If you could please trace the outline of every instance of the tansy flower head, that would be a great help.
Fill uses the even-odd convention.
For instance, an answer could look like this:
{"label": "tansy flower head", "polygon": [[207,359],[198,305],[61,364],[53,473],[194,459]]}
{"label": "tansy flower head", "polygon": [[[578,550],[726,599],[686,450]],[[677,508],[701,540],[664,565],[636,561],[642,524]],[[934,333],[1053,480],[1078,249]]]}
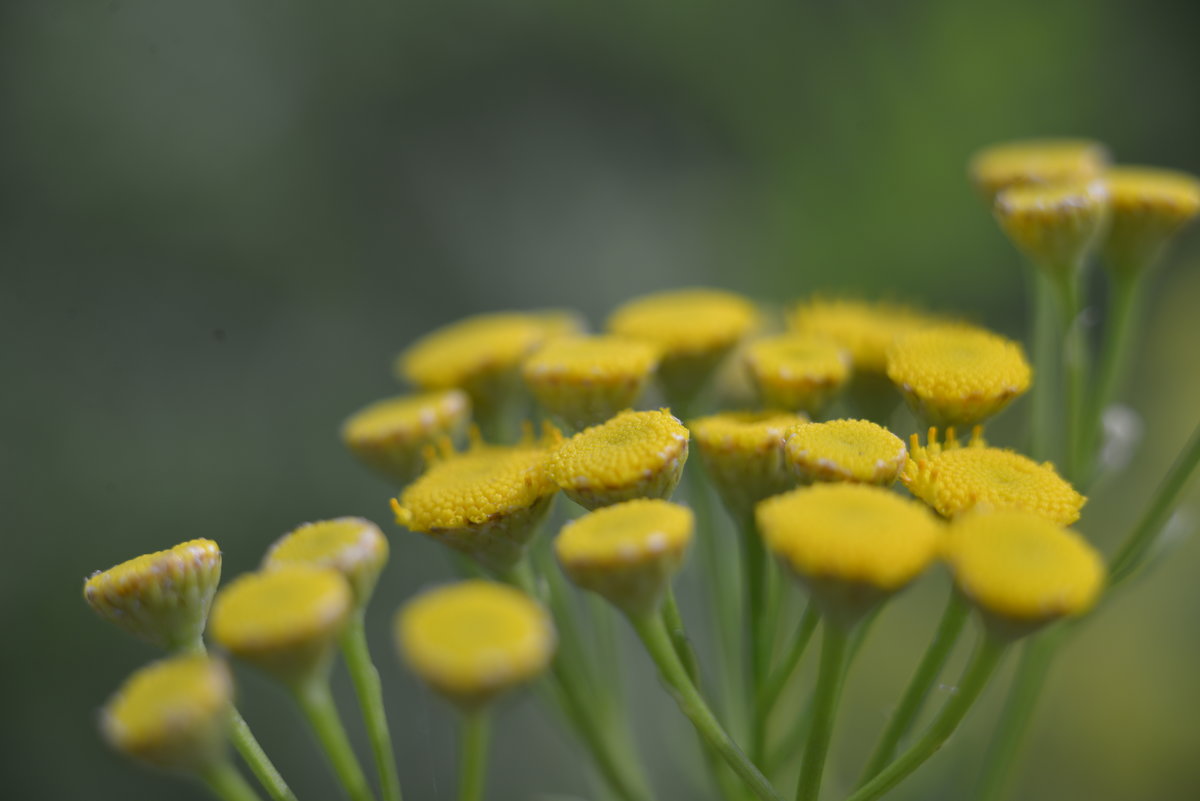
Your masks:
{"label": "tansy flower head", "polygon": [[1081,139],[1031,139],[1005,142],[981,150],[971,159],[968,170],[970,178],[976,189],[990,202],[1000,190],[1019,185],[1057,183],[1079,180],[1087,181],[1099,177],[1109,159],[1106,148],[1098,142]]}
{"label": "tansy flower head", "polygon": [[603,422],[635,403],[658,365],[658,349],[647,342],[612,336],[558,338],[546,343],[525,362],[522,371],[525,382],[542,407],[574,431]]}
{"label": "tansy flower head", "polygon": [[474,558],[490,569],[503,572],[515,565],[549,508],[551,500],[557,489],[548,472],[551,451],[562,439],[556,430],[548,426],[542,440],[536,443],[529,434],[517,446],[489,446],[476,441],[465,453],[454,453],[447,448],[424,475],[405,489],[400,498],[391,502],[397,523],[428,536]]}
{"label": "tansy flower head", "polygon": [[836,420],[822,423],[804,423],[793,427],[786,434],[786,459],[804,483],[825,482],[842,482],[872,484],[887,486],[895,482],[908,459],[905,443],[885,428],[867,420]]}
{"label": "tansy flower head", "polygon": [[628,614],[635,616],[648,614],[657,609],[670,580],[681,564],[693,535],[694,521],[691,509],[665,501],[654,499],[638,499],[600,509],[568,523],[555,541],[556,554],[565,571],[575,583],[600,595]]}
{"label": "tansy flower head", "polygon": [[562,337],[572,337],[584,335],[588,329],[586,321],[580,313],[572,309],[553,308],[532,311],[528,312],[542,328],[544,340],[547,341]]}
{"label": "tansy flower head", "polygon": [[669,400],[676,403],[689,401],[731,348],[754,328],[758,320],[757,312],[751,301],[732,293],[720,290],[695,288],[649,294],[630,301],[617,309],[608,319],[608,328],[613,334],[646,341],[657,346],[661,352],[660,375]]}
{"label": "tansy flower head", "polygon": [[637,498],[668,498],[677,485],[688,455],[688,430],[666,410],[638,412],[625,411],[603,424],[586,429],[563,443],[553,454],[549,468],[551,478],[571,499],[589,510]]}
{"label": "tansy flower head", "polygon": [[838,345],[849,354],[855,370],[870,373],[883,373],[886,367],[886,354],[893,341],[899,337],[937,322],[936,318],[913,309],[895,304],[847,299],[818,299],[803,302],[795,308],[789,318],[789,327],[794,332],[812,337],[826,339]]}
{"label": "tansy flower head", "polygon": [[764,406],[816,414],[843,385],[850,375],[850,358],[848,352],[830,339],[796,334],[785,334],[757,340],[746,347],[745,363],[757,387]]}
{"label": "tansy flower head", "polygon": [[942,425],[973,425],[994,415],[1030,387],[1032,371],[1019,344],[986,330],[962,324],[933,327],[908,335],[895,343],[888,352],[887,375],[904,395],[916,413],[932,423]]}
{"label": "tansy flower head", "polygon": [[544,671],[552,658],[556,641],[554,629],[549,615],[524,593],[508,586],[481,580],[471,580],[429,591],[406,604],[396,616],[396,637],[402,656],[423,680],[452,701],[469,708],[484,704],[500,693],[532,679]]}
{"label": "tansy flower head", "polygon": [[927,447],[921,447],[917,435],[911,437],[910,458],[900,478],[911,493],[922,500],[944,517],[952,518],[978,507],[1019,509],[1033,513],[1060,525],[1068,525],[1078,519],[1086,499],[1057,474],[1050,463],[1039,464],[1013,451],[988,447],[977,430],[969,443],[962,445],[955,439],[953,429],[947,431],[946,443],[938,443],[936,429],[931,429]]}
{"label": "tansy flower head", "polygon": [[201,640],[211,602],[221,575],[221,553],[214,540],[196,539],[177,545],[170,549],[140,556],[105,571],[96,573],[86,580],[83,592],[85,600],[99,615],[136,636],[168,650],[192,647]]}
{"label": "tansy flower head", "polygon": [[750,515],[755,504],[762,499],[785,491],[795,485],[795,479],[785,462],[784,451],[784,436],[788,429],[805,421],[804,416],[780,411],[759,412],[727,412],[689,421],[689,426],[706,469],[726,505],[735,516]]}
{"label": "tansy flower head", "polygon": [[1154,262],[1166,243],[1183,227],[1200,213],[1200,180],[1186,173],[1146,167],[1121,167],[1113,167],[1105,174],[1110,200],[1110,220],[1104,247],[1107,265],[1120,275],[1132,276],[1147,268]]}
{"label": "tansy flower head", "polygon": [[987,620],[1009,634],[1023,634],[1035,627],[1065,616],[1081,615],[1093,606],[1104,584],[1106,572],[1102,558],[1081,536],[1034,514],[1018,510],[988,510],[969,513],[952,523],[943,546],[944,556],[962,593],[979,607]]}
{"label": "tansy flower head", "polygon": [[1002,228],[1017,248],[1035,264],[1053,277],[1060,279],[1068,278],[1078,269],[1103,227],[1108,214],[1108,191],[1103,181],[1092,180],[1055,184],[1014,186],[996,195],[994,213]]}
{"label": "tansy flower head", "polygon": [[353,593],[346,579],[334,569],[294,563],[266,572],[243,575],[219,593],[214,604],[212,627],[213,638],[234,656],[252,664],[286,684],[299,685],[325,675],[337,639],[352,609]]}
{"label": "tansy flower head", "polygon": [[850,484],[819,484],[769,498],[758,505],[756,513],[760,533],[766,544],[809,587],[828,615],[841,625],[850,625],[886,596],[904,587],[927,567],[937,554],[942,525],[925,507],[879,487]]}
{"label": "tansy flower head", "polygon": [[406,486],[425,469],[424,449],[444,438],[459,439],[464,435],[470,420],[470,403],[467,395],[459,390],[452,389],[392,398],[374,403],[351,416],[342,426],[341,434],[346,445],[363,463],[399,486]]}
{"label": "tansy flower head", "polygon": [[375,587],[379,575],[387,561],[389,552],[388,540],[374,523],[360,517],[344,517],[336,519],[307,523],[285,535],[273,544],[265,556],[263,567],[268,570],[295,564],[310,565],[333,569],[342,574],[352,589],[357,607],[365,607]]}
{"label": "tansy flower head", "polygon": [[152,663],[133,674],[103,709],[100,720],[101,733],[112,747],[136,759],[164,769],[187,772],[199,772],[224,759],[225,744],[232,718],[232,681],[228,670],[222,662],[200,655],[186,655]]}

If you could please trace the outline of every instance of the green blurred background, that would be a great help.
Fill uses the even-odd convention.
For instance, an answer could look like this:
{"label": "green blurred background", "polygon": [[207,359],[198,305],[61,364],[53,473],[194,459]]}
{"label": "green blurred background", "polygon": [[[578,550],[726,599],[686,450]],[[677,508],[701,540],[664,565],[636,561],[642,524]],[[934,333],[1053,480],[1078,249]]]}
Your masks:
{"label": "green blurred background", "polygon": [[[422,2],[275,0],[8,0],[0,6],[0,323],[3,327],[0,474],[6,558],[1,559],[0,766],[5,798],[203,798],[197,790],[112,756],[96,735],[96,709],[125,676],[155,653],[94,620],[79,594],[88,572],[189,537],[212,536],[224,546],[227,577],[253,567],[268,542],[302,521],[358,513],[387,523],[387,487],[351,461],[336,439],[339,420],[365,402],[396,391],[389,360],[423,331],[464,315],[497,308],[573,306],[598,323],[616,303],[641,291],[710,283],[777,303],[820,288],[860,291],[961,311],[1015,336],[1025,331],[1021,265],[963,179],[969,152],[994,140],[1031,135],[1090,135],[1110,143],[1119,159],[1200,171],[1196,5],[1083,0],[877,2]],[[1160,568],[1103,612],[1057,666],[1013,797],[1032,799],[1192,799],[1200,797],[1199,561],[1193,504]],[[1126,475],[1095,492],[1080,528],[1108,549],[1131,523],[1199,409],[1200,239],[1193,231],[1159,273],[1129,400],[1147,422],[1147,435]],[[396,663],[387,630],[392,610],[421,587],[451,575],[442,554],[424,539],[389,526],[395,550],[370,621],[410,799],[447,798],[453,787],[453,717]],[[845,790],[928,637],[944,592],[934,575],[886,613],[850,682],[828,785]],[[581,759],[529,696],[506,704],[493,762],[492,799],[593,797]],[[667,799],[702,798],[693,740],[633,648],[627,657],[641,740]],[[241,675],[242,710],[306,799],[337,797],[306,733],[279,690],[253,675]],[[894,797],[959,799],[976,771],[1002,693],[992,692],[961,735]],[[693,566],[684,578],[686,614],[701,629],[705,612]]]}

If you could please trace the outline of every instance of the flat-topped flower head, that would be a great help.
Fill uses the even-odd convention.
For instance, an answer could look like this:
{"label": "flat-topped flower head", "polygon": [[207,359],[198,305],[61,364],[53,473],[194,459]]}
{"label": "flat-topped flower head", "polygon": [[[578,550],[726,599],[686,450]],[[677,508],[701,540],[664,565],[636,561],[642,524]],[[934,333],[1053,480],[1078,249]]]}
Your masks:
{"label": "flat-topped flower head", "polygon": [[544,409],[574,431],[604,422],[624,409],[632,408],[657,368],[659,359],[657,347],[644,341],[615,336],[562,337],[548,342],[524,362],[522,372],[526,385]]}
{"label": "flat-topped flower head", "polygon": [[1037,266],[1056,278],[1069,278],[1079,269],[1085,256],[1095,243],[1105,224],[1109,205],[1108,192],[1104,180],[1093,180],[1041,185],[1033,184],[1012,187],[999,193],[994,202],[994,213],[1002,228],[1016,247]]}
{"label": "flat-topped flower head", "polygon": [[784,438],[787,430],[806,421],[805,416],[781,411],[727,412],[691,420],[688,425],[706,469],[727,507],[735,516],[743,517],[751,513],[755,504],[765,498],[785,491],[795,486],[796,480],[786,463],[784,452]]}
{"label": "flat-topped flower head", "polygon": [[879,487],[857,484],[819,484],[772,497],[759,504],[756,511],[758,525],[768,549],[778,556],[811,590],[827,615],[840,625],[851,625],[880,601],[915,579],[937,556],[943,525],[922,505]]}
{"label": "flat-topped flower head", "polygon": [[222,559],[218,544],[209,539],[196,539],[179,544],[170,549],[140,556],[105,571],[94,573],[84,584],[83,594],[86,601],[100,616],[132,634],[167,650],[190,648],[201,641],[213,596],[220,580]]}
{"label": "flat-topped flower head", "polygon": [[950,527],[943,546],[943,555],[961,592],[980,608],[989,624],[1010,636],[1025,634],[1034,628],[1061,618],[1083,614],[1094,605],[1105,582],[1106,570],[1100,554],[1078,534],[1034,514],[1018,510],[988,510],[973,512],[955,520]]}
{"label": "flat-topped flower head", "polygon": [[589,510],[637,498],[669,498],[678,483],[688,455],[688,430],[667,410],[640,412],[624,411],[605,423],[588,428],[562,443],[553,454],[549,467],[550,478],[574,501]]}
{"label": "flat-topped flower head", "polygon": [[476,708],[503,692],[535,678],[547,668],[555,650],[556,636],[551,619],[544,609],[523,593],[511,587],[482,580],[470,580],[428,591],[405,605],[396,616],[396,640],[403,658],[426,683],[452,701],[467,708]]}
{"label": "flat-topped flower head", "polygon": [[667,501],[655,499],[638,499],[599,509],[568,523],[555,541],[556,554],[565,571],[575,583],[602,596],[623,611],[635,617],[651,613],[658,608],[670,581],[681,565],[693,536],[694,518],[690,509]]}
{"label": "flat-topped flower head", "polygon": [[851,363],[849,353],[831,339],[802,334],[783,334],[758,340],[748,345],[745,351],[745,362],[765,407],[817,414],[845,383],[850,375]]}
{"label": "flat-topped flower head", "polygon": [[977,507],[994,508],[1013,508],[1031,512],[1060,525],[1069,525],[1077,520],[1086,499],[1056,472],[1050,463],[1038,463],[1014,451],[988,447],[977,429],[969,443],[962,444],[955,437],[953,429],[947,430],[945,442],[938,442],[937,429],[930,429],[926,447],[921,447],[917,435],[911,437],[910,458],[901,476],[902,481],[912,494],[922,500],[944,517],[954,518]]}
{"label": "flat-topped flower head", "polygon": [[963,324],[932,327],[909,335],[896,342],[889,351],[887,374],[919,416],[935,425],[974,425],[996,414],[1030,387],[1032,371],[1019,344],[986,330]]}
{"label": "flat-topped flower head", "polygon": [[609,318],[607,327],[614,334],[648,342],[660,348],[661,360],[659,374],[668,398],[673,403],[689,402],[730,349],[757,326],[758,314],[753,304],[741,296],[722,290],[693,288],[645,295],[623,304]]}
{"label": "flat-topped flower head", "polygon": [[557,308],[532,310],[527,313],[534,318],[542,328],[545,342],[556,338],[581,336],[588,332],[588,324],[584,317],[577,311],[573,309]]}
{"label": "flat-topped flower head", "polygon": [[200,772],[224,759],[226,742],[232,719],[233,686],[230,674],[223,662],[201,655],[186,655],[155,662],[135,672],[105,706],[100,717],[100,727],[105,740],[115,749],[138,760],[163,769],[192,773]]}
{"label": "flat-topped flower head", "polygon": [[528,431],[522,442],[514,446],[492,446],[475,441],[467,451],[457,454],[447,448],[424,475],[407,487],[399,498],[391,501],[397,523],[434,539],[475,559],[491,570],[503,572],[515,565],[549,508],[552,497],[558,488],[550,477],[549,464],[553,450],[562,439],[557,430],[548,426],[541,440],[535,442]]}
{"label": "flat-topped flower head", "polygon": [[849,353],[855,371],[881,374],[885,371],[887,350],[897,338],[937,322],[937,318],[908,307],[884,302],[873,302],[851,299],[829,299],[815,298],[798,304],[788,319],[789,329],[801,335],[830,340]]}
{"label": "flat-topped flower head", "polygon": [[889,486],[897,480],[908,458],[904,442],[885,428],[867,420],[844,419],[817,423],[804,423],[790,428],[785,437],[786,460],[803,483],[842,482]]}
{"label": "flat-topped flower head", "polygon": [[1200,214],[1200,178],[1186,173],[1148,167],[1118,166],[1108,170],[1104,177],[1109,192],[1110,206],[1109,225],[1103,246],[1107,265],[1119,275],[1132,277],[1142,272],[1154,263],[1166,244],[1185,226]]}
{"label": "flat-topped flower head", "polygon": [[1084,139],[1030,139],[1000,143],[981,150],[971,159],[968,170],[970,178],[977,191],[990,203],[1001,190],[1017,185],[1059,183],[1077,180],[1089,180],[1099,177],[1109,161],[1107,149],[1100,143]]}
{"label": "flat-topped flower head", "polygon": [[450,389],[391,398],[371,404],[348,418],[342,426],[341,435],[346,446],[366,465],[397,486],[406,486],[425,469],[424,451],[428,446],[446,438],[457,440],[463,438],[470,422],[470,401],[465,393],[456,389]]}
{"label": "flat-topped flower head", "polygon": [[353,607],[353,593],[346,579],[335,569],[299,564],[242,576],[219,593],[214,604],[211,632],[214,640],[234,656],[249,663],[286,684],[296,686],[326,675],[334,647]]}
{"label": "flat-topped flower head", "polygon": [[386,537],[374,523],[359,517],[344,517],[308,523],[285,535],[274,543],[265,556],[263,566],[266,570],[297,564],[335,569],[347,580],[354,594],[357,608],[365,607],[376,585],[379,576],[388,559],[389,547]]}

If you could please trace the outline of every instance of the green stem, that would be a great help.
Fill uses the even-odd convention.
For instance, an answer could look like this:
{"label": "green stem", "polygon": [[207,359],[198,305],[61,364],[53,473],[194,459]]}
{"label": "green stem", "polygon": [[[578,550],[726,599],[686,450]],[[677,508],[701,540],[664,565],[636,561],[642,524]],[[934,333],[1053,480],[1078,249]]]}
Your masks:
{"label": "green stem", "polygon": [[[768,575],[769,561],[752,512],[740,518],[740,526],[744,557],[743,564],[743,579],[746,615],[745,631],[749,632],[749,650],[750,662],[747,709],[756,710],[757,699],[768,679],[773,641],[768,612],[770,591]],[[750,758],[760,764],[764,757],[767,728],[766,716],[759,714],[751,716]]]}
{"label": "green stem", "polygon": [[1006,642],[985,633],[981,638],[957,685],[956,692],[947,701],[921,738],[864,786],[854,792],[847,801],[872,801],[882,796],[919,767],[937,752],[957,727],[980,694],[998,665],[1006,649]]}
{"label": "green stem", "polygon": [[638,618],[630,616],[630,621],[659,670],[661,677],[671,691],[682,712],[688,717],[699,734],[762,801],[781,801],[780,797],[760,771],[746,756],[720,724],[689,678],[685,668],[677,653],[660,615],[653,614]]}
{"label": "green stem", "polygon": [[897,707],[875,748],[859,780],[860,787],[881,771],[893,757],[898,744],[911,728],[942,671],[961,633],[968,615],[969,606],[960,594],[953,589],[933,638]]}
{"label": "green stem", "polygon": [[484,798],[487,761],[490,736],[490,717],[486,708],[465,713],[461,722],[461,729],[458,796],[459,801],[480,801]]}
{"label": "green stem", "polygon": [[819,621],[816,605],[810,602],[806,607],[800,619],[795,637],[781,664],[770,677],[761,690],[756,705],[757,714],[766,719],[774,706],[805,652]]}
{"label": "green stem", "polygon": [[1089,408],[1085,433],[1087,439],[1084,454],[1086,464],[1092,464],[1102,444],[1102,427],[1103,413],[1116,397],[1127,366],[1132,345],[1136,335],[1141,283],[1136,276],[1121,273],[1113,277],[1106,322],[1104,340],[1098,365],[1096,388],[1093,401]]}
{"label": "green stem", "polygon": [[822,650],[817,682],[814,692],[814,709],[810,732],[806,743],[796,795],[797,801],[814,801],[818,798],[843,682],[848,638],[847,631],[827,619],[823,631]]}
{"label": "green stem", "polygon": [[222,760],[201,772],[200,778],[213,794],[222,801],[261,801],[259,796],[237,771],[228,760]]}
{"label": "green stem", "polygon": [[327,680],[323,678],[310,681],[295,688],[294,694],[311,727],[317,736],[339,779],[352,801],[374,801],[374,796],[351,746],[333,700]]}
{"label": "green stem", "polygon": [[363,609],[354,613],[341,638],[341,649],[358,698],[379,775],[382,797],[386,801],[401,801],[401,789],[384,704],[380,678],[371,658],[365,633]]}
{"label": "green stem", "polygon": [[1081,315],[1083,300],[1079,269],[1072,269],[1063,277],[1058,286],[1062,329],[1064,333],[1062,362],[1066,378],[1067,446],[1063,472],[1070,481],[1077,483],[1081,480],[1083,471],[1085,419],[1088,413],[1087,406],[1089,351]]}
{"label": "green stem", "polygon": [[1034,268],[1031,272],[1033,284],[1033,306],[1032,335],[1034,367],[1034,378],[1032,390],[1031,453],[1035,459],[1054,459],[1055,406],[1059,386],[1057,381],[1059,356],[1058,337],[1058,320],[1055,307],[1055,287],[1043,270]]}

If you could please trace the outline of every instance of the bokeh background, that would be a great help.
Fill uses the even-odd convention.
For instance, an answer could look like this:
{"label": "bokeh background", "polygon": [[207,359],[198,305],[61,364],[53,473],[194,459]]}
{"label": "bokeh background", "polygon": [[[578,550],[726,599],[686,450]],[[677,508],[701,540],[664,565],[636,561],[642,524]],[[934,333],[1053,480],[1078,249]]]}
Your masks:
{"label": "bokeh background", "polygon": [[[981,144],[1026,135],[1089,135],[1109,142],[1119,159],[1200,171],[1199,15],[1195,4],[1084,0],[856,2],[485,2],[257,0],[8,0],[0,5],[0,412],[0,493],[4,554],[0,562],[0,771],[6,798],[202,798],[199,790],[125,763],[99,742],[94,716],[107,695],[154,652],[95,621],[79,596],[83,576],[133,555],[202,535],[222,542],[228,577],[252,567],[272,539],[304,520],[358,513],[387,523],[388,487],[354,464],[338,443],[337,424],[363,403],[397,391],[389,363],[402,347],[430,328],[471,313],[503,308],[574,306],[597,324],[617,302],[647,290],[694,284],[725,286],[777,304],[821,288],[901,298],[970,315],[1014,336],[1025,331],[1022,266],[964,180],[964,160]],[[1015,789],[1021,799],[1193,799],[1200,796],[1199,548],[1192,515],[1178,521],[1169,557],[1093,622],[1057,666]],[[1200,237],[1193,231],[1159,272],[1128,400],[1148,425],[1129,471],[1094,494],[1080,528],[1106,549],[1121,538],[1200,409]],[[387,630],[393,609],[420,588],[451,575],[440,551],[393,526],[394,554],[370,619],[409,799],[447,798],[453,786],[453,717],[396,663]],[[934,575],[885,615],[850,682],[829,784],[844,790],[928,637],[944,592]],[[579,756],[530,697],[506,705],[493,761],[492,800],[595,797]],[[665,798],[701,798],[692,739],[632,647],[626,655],[642,742]],[[298,717],[275,686],[241,674],[242,709],[305,798],[337,797]],[[977,768],[1002,693],[993,691],[960,736],[895,798],[959,799]],[[705,610],[694,575],[688,574],[685,613],[702,630]]]}

